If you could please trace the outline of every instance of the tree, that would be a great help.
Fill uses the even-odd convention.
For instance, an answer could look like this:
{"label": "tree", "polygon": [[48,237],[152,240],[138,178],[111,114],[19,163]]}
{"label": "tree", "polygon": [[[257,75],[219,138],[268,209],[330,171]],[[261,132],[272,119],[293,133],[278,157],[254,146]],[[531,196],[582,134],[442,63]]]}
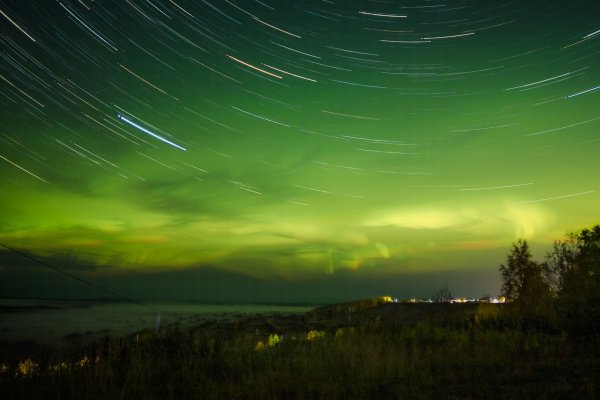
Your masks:
{"label": "tree", "polygon": [[550,319],[550,309],[549,305],[551,298],[549,288],[543,278],[541,265],[537,263],[533,260],[528,244],[526,240],[519,239],[517,242],[513,243],[511,251],[507,257],[506,265],[502,264],[500,268],[503,280],[502,293],[508,301],[512,302],[511,310],[513,310],[519,322],[525,326],[546,326]]}
{"label": "tree", "polygon": [[584,268],[591,277],[599,272],[600,264],[600,225],[597,225],[591,229],[583,229],[579,235],[578,239],[578,249],[579,253],[577,259],[578,264],[580,268]]}
{"label": "tree", "polygon": [[555,327],[555,322],[561,321],[564,328],[573,333],[580,334],[600,334],[600,264],[600,224],[590,229],[584,229],[577,233],[568,234],[565,240],[554,242],[552,250],[546,254],[545,263],[539,264],[533,261],[528,244],[525,240],[519,240],[513,244],[505,265],[500,266],[503,281],[502,294],[514,304],[509,308],[521,325]]}
{"label": "tree", "polygon": [[553,243],[552,250],[546,253],[545,260],[542,264],[542,271],[544,278],[550,289],[554,297],[558,297],[563,290],[565,277],[574,267],[579,254],[579,250],[580,240],[577,234],[572,232],[567,234],[565,240],[558,240]]}
{"label": "tree", "polygon": [[577,236],[577,251],[573,267],[565,272],[563,279],[563,287],[558,299],[560,308],[567,328],[578,333],[598,333],[600,329],[598,322],[600,318],[600,226],[597,225],[591,229],[584,229]]}
{"label": "tree", "polygon": [[523,292],[526,278],[530,273],[527,272],[536,266],[536,263],[532,260],[532,256],[528,244],[526,240],[519,239],[517,242],[513,243],[511,251],[507,257],[506,265],[503,264],[499,267],[502,274],[503,285],[501,291],[507,301],[517,301]]}

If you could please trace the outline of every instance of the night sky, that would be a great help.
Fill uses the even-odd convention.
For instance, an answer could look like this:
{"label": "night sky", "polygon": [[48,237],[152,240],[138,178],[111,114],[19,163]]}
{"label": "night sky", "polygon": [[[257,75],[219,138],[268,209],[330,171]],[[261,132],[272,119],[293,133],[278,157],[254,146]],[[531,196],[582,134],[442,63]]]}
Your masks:
{"label": "night sky", "polygon": [[[500,283],[499,269],[514,239],[529,239],[538,260],[553,240],[600,221],[600,161],[600,2],[593,0],[548,1],[435,0],[427,1],[129,0],[0,0],[0,242],[104,287],[135,298],[222,301],[327,302],[385,294],[401,297],[427,297],[445,284],[456,295],[498,294]],[[5,250],[0,255],[0,296],[107,297],[102,293]]]}

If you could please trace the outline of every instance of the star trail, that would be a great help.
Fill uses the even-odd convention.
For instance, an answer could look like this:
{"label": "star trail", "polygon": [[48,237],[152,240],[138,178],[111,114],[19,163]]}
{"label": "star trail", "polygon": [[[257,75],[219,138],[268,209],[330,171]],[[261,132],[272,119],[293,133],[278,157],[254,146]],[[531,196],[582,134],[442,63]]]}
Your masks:
{"label": "star trail", "polygon": [[[498,287],[497,268],[511,242],[524,237],[537,247],[599,221],[600,125],[600,3],[590,0],[555,1],[394,1],[90,0],[0,1],[0,242],[92,277],[133,280],[140,274],[173,274],[195,271],[217,271],[211,285],[233,291],[218,273],[273,283],[287,282],[348,297],[398,287],[417,295],[447,282],[475,296]],[[5,286],[26,287],[37,276],[5,253],[0,268]]]}

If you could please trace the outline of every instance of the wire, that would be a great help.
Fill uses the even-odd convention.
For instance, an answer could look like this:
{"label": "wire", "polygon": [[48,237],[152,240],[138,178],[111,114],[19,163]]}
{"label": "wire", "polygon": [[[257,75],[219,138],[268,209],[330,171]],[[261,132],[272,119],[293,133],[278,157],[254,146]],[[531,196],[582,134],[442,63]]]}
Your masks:
{"label": "wire", "polygon": [[122,300],[148,309],[174,318],[181,319],[182,318],[159,309],[127,297],[116,292],[86,280],[78,276],[51,265],[32,256],[26,253],[8,246],[0,242],[0,246],[1,246],[19,255],[56,272],[62,274],[87,285],[111,295]]}

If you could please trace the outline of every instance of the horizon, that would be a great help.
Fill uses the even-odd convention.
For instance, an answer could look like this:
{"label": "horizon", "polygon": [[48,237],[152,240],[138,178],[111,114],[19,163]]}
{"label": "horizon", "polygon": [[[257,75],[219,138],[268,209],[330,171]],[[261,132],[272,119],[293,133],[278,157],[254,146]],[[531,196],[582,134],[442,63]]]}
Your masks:
{"label": "horizon", "polygon": [[[358,298],[346,301],[325,303],[267,302],[233,302],[229,301],[211,302],[192,300],[164,300],[133,298],[116,298],[112,297],[98,298],[22,297],[0,297],[0,307],[16,307],[24,309],[47,306],[51,308],[55,305],[60,306],[81,306],[86,307],[116,305],[128,305],[133,307],[144,308],[153,312],[168,315],[174,312],[161,308],[165,306],[174,306],[178,305],[206,307],[215,307],[225,313],[240,312],[249,313],[248,307],[273,307],[273,313],[282,308],[289,307],[293,309],[313,309],[346,304],[355,304],[369,302],[378,299],[379,304],[450,304],[483,303],[501,304],[506,301],[494,296],[482,296],[478,298],[456,295],[450,293],[450,297],[446,299],[435,299],[431,296],[423,298],[407,297],[403,298],[387,295],[381,295],[370,298]],[[220,309],[220,307],[243,307],[224,310]],[[28,301],[36,304],[23,305],[19,303]]]}
{"label": "horizon", "polygon": [[[516,239],[527,239],[535,259],[542,260],[553,241],[600,222],[598,179],[600,74],[600,4],[590,0],[561,1],[550,6],[465,0],[453,5],[424,5],[419,1],[381,3],[289,2],[149,2],[139,5],[110,1],[89,3],[69,1],[40,5],[31,0],[0,6],[0,39],[6,54],[0,61],[0,242],[70,275],[60,274],[0,247],[0,296],[97,296],[105,289],[125,297],[157,300],[270,304],[325,304],[381,296],[428,298],[444,285],[454,294],[467,297],[499,296],[501,282],[499,268]],[[97,285],[95,289],[71,277]]]}

